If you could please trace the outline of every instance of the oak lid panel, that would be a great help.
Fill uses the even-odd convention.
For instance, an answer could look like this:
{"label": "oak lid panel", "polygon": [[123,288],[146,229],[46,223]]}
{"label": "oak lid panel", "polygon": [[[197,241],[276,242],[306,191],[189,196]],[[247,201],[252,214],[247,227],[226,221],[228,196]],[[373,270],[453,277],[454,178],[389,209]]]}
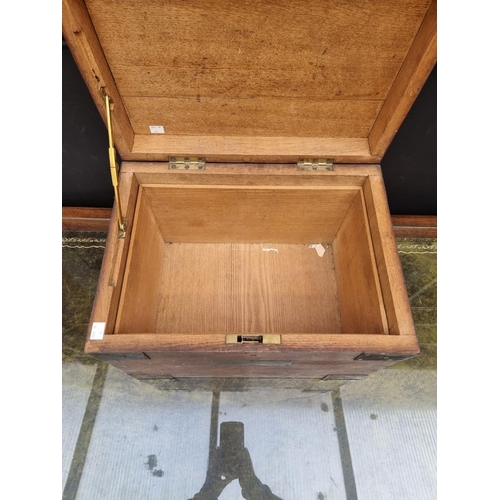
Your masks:
{"label": "oak lid panel", "polygon": [[89,13],[119,88],[124,96],[216,97],[247,98],[273,96],[278,97],[330,99],[385,99],[426,13],[430,0],[335,1],[329,0],[256,0],[250,1],[228,0],[193,0],[188,2],[180,0],[124,0],[116,1],[86,0]]}
{"label": "oak lid panel", "polygon": [[[385,152],[387,141],[400,125],[383,117],[382,125],[377,125],[378,117],[386,102],[408,98],[397,79],[402,67],[417,78],[410,79],[413,88],[424,82],[435,61],[435,40],[427,36],[418,41],[420,45],[429,45],[430,50],[416,51],[413,46],[424,23],[435,31],[435,14],[427,21],[428,14],[436,3],[432,0],[280,0],[276,1],[194,0],[188,2],[177,0],[64,0],[63,16],[64,34],[78,64],[99,107],[100,75],[108,70],[114,81],[105,85],[112,98],[125,108],[128,124],[134,135],[134,142],[117,140],[118,149],[123,159],[148,159],[153,151],[137,149],[136,143],[146,145],[149,141],[136,141],[141,137],[151,136],[150,125],[162,125],[165,136],[206,137],[240,137],[244,142],[256,138],[290,137],[327,139],[337,143],[342,139],[366,140],[373,152],[365,151],[362,160],[357,154],[353,161],[371,162]],[[273,153],[272,146],[263,153],[254,154],[268,161],[284,156]],[[397,121],[402,121],[416,94],[397,111]],[[214,151],[208,158],[224,159],[224,149],[220,152]],[[65,10],[78,13],[76,25],[74,18],[69,22]],[[417,57],[425,57],[428,62],[422,68]],[[408,66],[405,62],[412,53],[417,55]],[[163,150],[160,154],[173,155],[171,150]],[[348,151],[341,161],[350,161]],[[84,44],[95,37],[98,43]],[[122,112],[119,121],[127,121]],[[375,128],[376,138],[369,138]],[[390,95],[396,86],[395,98]]]}

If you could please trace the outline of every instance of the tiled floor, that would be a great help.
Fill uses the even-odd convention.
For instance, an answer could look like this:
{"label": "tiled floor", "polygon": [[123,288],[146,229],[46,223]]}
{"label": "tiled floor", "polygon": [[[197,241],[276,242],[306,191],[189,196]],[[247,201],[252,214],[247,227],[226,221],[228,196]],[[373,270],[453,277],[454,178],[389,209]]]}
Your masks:
{"label": "tiled floor", "polygon": [[317,384],[304,391],[277,381],[275,387],[262,388],[228,384],[216,388],[199,383],[198,389],[180,390],[134,379],[116,369],[86,356],[83,347],[105,243],[105,233],[63,232],[63,413],[62,486],[64,499],[238,500],[242,498],[256,500],[355,500],[423,500],[436,498],[436,268],[437,240],[398,239],[398,246],[422,352],[420,356],[374,374],[365,379],[326,389]]}

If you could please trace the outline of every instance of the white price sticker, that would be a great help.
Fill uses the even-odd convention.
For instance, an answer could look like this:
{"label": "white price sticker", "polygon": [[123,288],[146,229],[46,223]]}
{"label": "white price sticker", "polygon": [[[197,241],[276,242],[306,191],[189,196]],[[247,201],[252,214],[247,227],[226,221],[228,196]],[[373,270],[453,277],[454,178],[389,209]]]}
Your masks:
{"label": "white price sticker", "polygon": [[149,126],[151,134],[164,134],[164,128],[163,126],[155,125],[151,125]]}
{"label": "white price sticker", "polygon": [[102,340],[104,336],[106,322],[94,322],[92,328],[90,338],[90,340]]}

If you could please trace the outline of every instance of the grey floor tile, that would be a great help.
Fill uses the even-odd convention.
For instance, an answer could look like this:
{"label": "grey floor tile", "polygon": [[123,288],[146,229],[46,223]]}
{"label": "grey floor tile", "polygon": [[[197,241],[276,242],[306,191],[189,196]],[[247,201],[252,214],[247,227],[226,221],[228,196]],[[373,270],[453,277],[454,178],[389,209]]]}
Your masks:
{"label": "grey floor tile", "polygon": [[87,403],[92,387],[93,380],[96,370],[96,365],[82,365],[78,363],[62,363],[62,487],[64,488],[70,468],[73,455],[78,438]]}
{"label": "grey floor tile", "polygon": [[146,383],[135,380],[118,370],[110,368],[108,373],[87,456],[77,495],[78,500],[177,499],[187,499],[195,493],[204,480],[207,468],[211,405],[212,394],[208,392],[194,393],[179,391],[161,391]]}
{"label": "grey floor tile", "polygon": [[436,372],[432,370],[385,370],[374,374],[364,380],[349,383],[341,388],[342,401],[358,496],[359,500],[434,500],[436,496]]}
{"label": "grey floor tile", "polygon": [[[274,495],[285,500],[324,499],[346,499],[340,455],[333,410],[331,393],[305,393],[293,390],[278,391],[272,390],[260,390],[249,392],[238,393],[222,392],[220,398],[219,423],[231,421],[244,423],[244,445],[248,449],[256,476],[271,489]],[[240,489],[231,482],[231,488],[222,493],[218,500],[228,500],[244,498],[239,493]]]}

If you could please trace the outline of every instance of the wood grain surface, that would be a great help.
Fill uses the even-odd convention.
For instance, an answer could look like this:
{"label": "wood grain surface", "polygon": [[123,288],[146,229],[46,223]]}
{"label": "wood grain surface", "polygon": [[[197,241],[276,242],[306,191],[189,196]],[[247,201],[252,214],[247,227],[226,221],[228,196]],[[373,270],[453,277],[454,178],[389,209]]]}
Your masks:
{"label": "wood grain surface", "polygon": [[119,91],[116,87],[115,81],[102,48],[86,7],[84,0],[63,0],[62,7],[62,18],[63,34],[65,39],[100,114],[106,123],[106,115],[105,106],[101,93],[102,87],[111,98],[113,103],[113,128],[115,147],[121,152],[131,151],[134,137],[134,133],[131,125]]}
{"label": "wood grain surface", "polygon": [[312,96],[330,100],[333,96],[343,99],[384,99],[409,49],[428,6],[430,0],[392,0],[353,2],[322,0],[265,1],[239,2],[232,0],[198,0],[190,2],[145,0],[139,3],[129,0],[117,3],[87,0],[88,9],[122,94],[128,96],[215,97],[220,95],[242,99],[258,96],[290,96],[296,99]]}
{"label": "wood grain surface", "polygon": [[400,260],[397,251],[396,243],[391,221],[389,211],[383,179],[381,175],[368,177],[363,187],[374,252],[376,257],[378,273],[380,279],[382,295],[384,300],[390,334],[416,338],[416,334]]}
{"label": "wood grain surface", "polygon": [[143,185],[144,192],[148,199],[165,242],[192,243],[263,243],[271,241],[277,243],[301,243],[306,244],[328,242],[332,242],[355,196],[361,188],[333,186],[325,189],[318,186],[304,187],[267,187],[263,184],[254,186],[207,186],[199,185],[179,186]]}
{"label": "wood grain surface", "polygon": [[330,246],[322,257],[306,245],[270,244],[167,244],[165,249],[160,300],[155,332],[161,333],[291,333],[295,332],[314,333],[338,333],[342,331],[338,307],[337,288],[332,250]]}
{"label": "wood grain surface", "polygon": [[[95,231],[108,232],[111,214],[112,209],[108,208],[76,207],[62,207],[62,230]],[[391,215],[391,219],[394,231],[395,237],[422,238],[437,238],[437,216],[431,215]]]}
{"label": "wood grain surface", "polygon": [[128,230],[125,238],[118,238],[118,222],[115,207],[112,211],[103,259],[101,267],[97,289],[87,333],[87,341],[90,336],[93,322],[106,322],[105,333],[109,334],[114,332],[116,318],[122,285],[125,266],[130,244],[135,215],[135,207],[139,188],[136,177],[131,173],[121,173],[119,189],[122,204],[123,216],[128,225]]}
{"label": "wood grain surface", "polygon": [[[114,121],[117,148],[122,158],[128,160],[167,160],[169,155],[204,156],[213,161],[290,162],[304,156],[335,158],[337,162],[363,163],[380,161],[433,66],[436,52],[436,9],[434,0],[373,0],[350,2],[342,0],[293,0],[238,2],[234,0],[195,0],[191,2],[146,0],[138,3],[134,1],[64,0],[63,5],[63,32],[77,64],[101,114],[104,109],[99,92],[103,86],[115,102]],[[160,138],[150,135],[149,125],[163,125],[166,134]]]}
{"label": "wood grain surface", "polygon": [[[225,136],[215,135],[190,136],[174,135],[146,135],[136,134],[132,151],[121,156],[126,160],[168,161],[169,156],[194,156],[205,157],[210,162],[223,161],[240,162],[296,163],[299,158],[310,157],[335,158],[336,162],[354,163],[371,161],[376,164],[380,157],[373,157],[370,153],[367,139],[347,137],[342,138],[294,137],[235,136],[231,134]],[[343,161],[339,158],[348,158]]]}
{"label": "wood grain surface", "polygon": [[[131,190],[131,181],[141,184],[141,191],[132,231],[128,233],[131,243],[126,268],[124,264],[126,246],[113,236],[106,250],[93,317],[114,320],[122,276],[124,280],[116,329],[107,328],[103,340],[86,342],[86,353],[110,355],[105,358],[134,376],[171,376],[318,377],[328,375],[365,375],[394,361],[359,361],[354,358],[365,352],[404,357],[418,354],[419,349],[398,256],[380,168],[373,166],[338,166],[333,172],[301,173],[291,166],[268,166],[208,165],[205,171],[182,172],[165,170],[163,164],[125,164],[121,173],[127,180],[120,189]],[[271,238],[255,243],[232,241],[217,243],[206,241],[213,230],[215,235],[250,237],[278,234],[298,237],[327,235],[333,243],[321,258],[307,244],[329,241],[277,242]],[[228,333],[253,334],[280,333],[282,344],[226,344]],[[162,223],[178,232],[181,243],[164,242]],[[201,235],[207,227],[202,243],[189,243],[184,239]],[[134,205],[135,197],[125,197],[128,212]],[[260,204],[273,210],[260,212]],[[332,220],[338,224],[332,234]],[[260,196],[271,202],[265,206]],[[317,196],[324,198],[315,206]]]}
{"label": "wood grain surface", "polygon": [[367,137],[382,106],[382,100],[320,100],[284,98],[270,98],[236,99],[205,97],[147,97],[123,96],[134,131],[137,135],[150,135],[150,125],[162,125],[166,135],[268,137],[319,137],[358,138]]}
{"label": "wood grain surface", "polygon": [[123,162],[122,167],[122,172],[129,172],[135,175],[141,185],[156,184],[191,186],[199,185],[212,186],[267,186],[286,187],[284,186],[307,187],[315,186],[326,188],[333,186],[346,188],[363,186],[367,175],[380,175],[380,167],[375,165],[336,165],[332,171],[319,171],[311,172],[298,170],[297,165],[281,164],[245,164],[207,163],[205,170],[192,170],[186,171],[167,168],[166,164],[161,162]]}
{"label": "wood grain surface", "polygon": [[124,272],[124,279],[122,295],[118,312],[115,332],[138,330],[143,331],[154,331],[156,314],[161,286],[161,271],[164,249],[164,242],[158,229],[156,219],[142,190],[140,188],[136,212],[136,219],[131,236],[132,240],[131,247]]}
{"label": "wood grain surface", "polygon": [[278,356],[266,354],[245,353],[237,354],[215,353],[208,355],[204,352],[187,354],[147,352],[149,359],[141,360],[124,359],[109,361],[115,366],[138,378],[161,378],[167,375],[177,378],[182,377],[238,377],[275,378],[313,378],[320,379],[328,375],[333,376],[363,376],[392,364],[390,361],[355,361],[356,353],[349,353],[343,356],[339,356],[331,353],[320,356],[309,353],[294,353]]}
{"label": "wood grain surface", "polygon": [[429,238],[433,239],[437,238],[437,216],[433,215],[392,215],[391,218],[395,235],[396,237],[417,238]]}
{"label": "wood grain surface", "polygon": [[370,149],[373,155],[384,154],[394,137],[400,125],[403,121],[417,96],[435,65],[437,58],[437,0],[432,0],[431,4],[408,54],[401,68],[378,117],[369,135]]}
{"label": "wood grain surface", "polygon": [[103,341],[93,342],[87,345],[86,352],[90,353],[165,352],[171,353],[180,352],[190,353],[198,351],[207,353],[216,353],[272,355],[276,359],[284,359],[295,352],[299,355],[309,351],[312,359],[321,359],[324,353],[330,356],[335,355],[338,360],[348,360],[353,353],[355,357],[363,352],[374,353],[388,353],[396,355],[413,354],[419,354],[418,338],[409,336],[360,334],[306,334],[298,333],[281,335],[281,345],[263,344],[226,344],[226,334],[168,334],[142,333],[137,332],[132,334],[114,335],[105,335]]}
{"label": "wood grain surface", "polygon": [[62,230],[81,231],[90,231],[107,232],[109,228],[112,208],[76,207],[62,207]]}
{"label": "wood grain surface", "polygon": [[339,301],[344,333],[388,333],[387,321],[381,294],[378,274],[372,246],[370,231],[366,218],[366,212],[362,192],[358,192],[333,242],[333,250],[336,263],[339,292]]}

